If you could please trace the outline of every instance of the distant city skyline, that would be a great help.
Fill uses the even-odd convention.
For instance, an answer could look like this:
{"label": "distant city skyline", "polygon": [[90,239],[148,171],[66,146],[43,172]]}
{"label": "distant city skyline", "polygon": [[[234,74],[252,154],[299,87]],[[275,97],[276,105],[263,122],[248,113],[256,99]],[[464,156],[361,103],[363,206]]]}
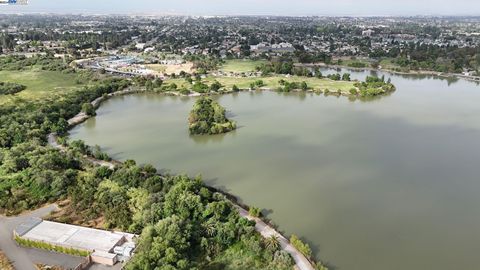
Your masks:
{"label": "distant city skyline", "polygon": [[219,0],[180,0],[172,1],[142,0],[123,2],[112,0],[84,0],[78,1],[54,0],[30,0],[28,6],[0,6],[0,13],[34,12],[51,13],[76,13],[127,14],[153,14],[202,15],[278,15],[301,16],[317,15],[338,16],[346,15],[353,16],[403,16],[426,15],[480,15],[480,1],[476,0],[405,0],[401,1],[397,0],[337,0],[333,1],[313,0],[298,0],[294,1],[280,0],[241,0],[237,1]]}

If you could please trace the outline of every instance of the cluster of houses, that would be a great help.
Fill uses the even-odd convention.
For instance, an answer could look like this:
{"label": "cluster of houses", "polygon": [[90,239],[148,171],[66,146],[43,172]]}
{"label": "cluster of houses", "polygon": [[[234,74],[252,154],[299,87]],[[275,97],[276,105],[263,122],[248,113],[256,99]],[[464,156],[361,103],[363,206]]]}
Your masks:
{"label": "cluster of houses", "polygon": [[250,46],[250,50],[254,53],[259,54],[272,52],[273,53],[281,53],[279,54],[286,53],[293,53],[295,50],[294,46],[290,43],[283,42],[278,44],[271,44],[263,42],[256,45],[252,45]]}

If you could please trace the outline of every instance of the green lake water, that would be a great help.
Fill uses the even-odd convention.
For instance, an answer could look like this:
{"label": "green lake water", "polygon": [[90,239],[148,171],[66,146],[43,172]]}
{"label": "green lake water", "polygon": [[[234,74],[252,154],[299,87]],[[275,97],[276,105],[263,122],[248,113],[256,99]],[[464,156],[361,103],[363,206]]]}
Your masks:
{"label": "green lake water", "polygon": [[[317,256],[339,270],[425,270],[480,269],[478,257],[480,242],[480,86],[476,83],[459,80],[449,80],[425,76],[403,76],[386,74],[397,87],[397,91],[389,96],[370,101],[351,101],[347,98],[300,93],[282,94],[271,92],[246,92],[217,97],[220,103],[227,108],[229,116],[238,123],[239,129],[232,133],[216,136],[191,137],[188,133],[187,120],[194,99],[150,94],[140,94],[111,98],[98,109],[98,116],[71,130],[71,138],[84,140],[91,145],[99,144],[107,153],[120,160],[135,159],[139,163],[151,163],[159,169],[174,173],[201,174],[207,184],[221,188],[239,197],[244,203],[265,209],[267,216],[287,234],[295,233],[309,242]],[[371,72],[352,72],[352,77],[362,79]]]}

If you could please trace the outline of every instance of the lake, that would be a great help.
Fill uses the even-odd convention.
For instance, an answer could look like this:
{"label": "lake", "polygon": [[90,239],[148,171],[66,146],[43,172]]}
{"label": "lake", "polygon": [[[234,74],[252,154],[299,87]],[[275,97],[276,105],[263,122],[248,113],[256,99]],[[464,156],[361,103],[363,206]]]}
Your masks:
{"label": "lake", "polygon": [[[392,80],[398,89],[392,95],[369,101],[351,101],[347,98],[303,93],[245,92],[216,97],[240,127],[235,131],[225,135],[192,137],[188,133],[187,117],[195,99],[151,94],[140,94],[111,98],[99,108],[97,116],[71,130],[71,139],[83,139],[90,145],[98,144],[117,160],[134,159],[139,163],[151,163],[161,170],[173,173],[201,174],[207,184],[221,188],[239,197],[244,203],[265,209],[264,213],[287,234],[294,233],[307,240],[318,257],[339,270],[425,270],[478,269],[478,249],[480,241],[480,87],[477,83],[427,76],[402,76],[379,72]],[[352,78],[364,79],[371,71],[352,72]],[[333,70],[322,70],[326,75]]]}

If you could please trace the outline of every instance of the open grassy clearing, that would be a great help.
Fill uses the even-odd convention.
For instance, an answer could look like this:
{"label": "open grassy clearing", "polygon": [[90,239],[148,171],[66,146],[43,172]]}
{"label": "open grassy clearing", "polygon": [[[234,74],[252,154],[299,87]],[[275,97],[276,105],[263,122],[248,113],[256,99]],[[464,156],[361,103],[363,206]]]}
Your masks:
{"label": "open grassy clearing", "polygon": [[21,84],[27,86],[26,90],[23,91],[14,95],[0,95],[0,104],[4,104],[18,97],[26,99],[40,99],[50,95],[59,94],[68,91],[73,91],[79,89],[84,86],[81,84],[77,84],[77,74],[70,74],[54,71],[46,71],[35,69],[30,70],[12,71],[5,71],[7,70],[0,71],[0,81],[5,82],[11,82]]}
{"label": "open grassy clearing", "polygon": [[371,63],[368,59],[362,58],[348,58],[344,57],[342,58],[334,59],[333,63],[337,63],[341,65],[350,67],[359,68],[366,68],[371,67]]}
{"label": "open grassy clearing", "polygon": [[249,72],[255,71],[256,67],[261,64],[266,62],[267,61],[259,60],[250,60],[246,59],[244,60],[238,59],[234,59],[236,60],[226,60],[225,65],[224,63],[220,69],[220,70],[224,72],[232,72],[236,73]]}
{"label": "open grassy clearing", "polygon": [[240,270],[247,269],[256,270],[265,269],[266,267],[260,255],[252,251],[241,243],[237,243],[222,253],[216,256],[214,260],[204,265],[200,270]]}
{"label": "open grassy clearing", "polygon": [[183,71],[187,73],[192,73],[190,72],[194,71],[193,63],[189,62],[181,64],[171,64],[167,65],[163,64],[151,64],[145,65],[146,67],[147,68],[152,70],[158,73],[158,74],[162,74],[166,73],[167,74],[171,74],[173,73],[178,75],[179,74]]}
{"label": "open grassy clearing", "polygon": [[402,67],[397,64],[393,63],[393,59],[391,58],[385,58],[380,61],[380,65],[382,69],[391,70],[399,72],[408,72],[411,70],[407,67]]}
{"label": "open grassy clearing", "polygon": [[159,73],[163,73],[162,74],[166,72],[166,66],[161,64],[149,64],[145,66],[147,67],[147,68]]}
{"label": "open grassy clearing", "polygon": [[[278,76],[260,77],[208,77],[202,80],[205,83],[209,85],[215,81],[215,80],[219,82],[227,89],[231,89],[235,84],[241,89],[250,89],[250,84],[258,80],[262,80],[265,84],[264,88],[277,89],[281,86],[279,82],[282,79],[289,82],[295,82],[300,83],[305,81],[310,89],[323,91],[327,89],[332,92],[335,92],[339,90],[343,92],[347,92],[354,87],[355,89],[354,82],[348,81],[335,81],[325,78],[320,79],[312,77],[284,76],[276,75]],[[167,83],[176,83],[180,87],[191,88],[191,85],[183,79],[171,79],[164,82]]]}

